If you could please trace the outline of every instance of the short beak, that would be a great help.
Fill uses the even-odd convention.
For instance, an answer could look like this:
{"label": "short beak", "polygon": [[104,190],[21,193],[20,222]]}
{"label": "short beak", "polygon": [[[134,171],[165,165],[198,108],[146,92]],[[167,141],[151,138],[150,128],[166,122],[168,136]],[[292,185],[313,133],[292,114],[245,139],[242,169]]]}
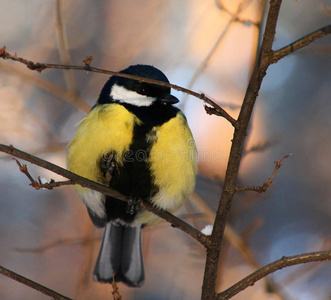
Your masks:
{"label": "short beak", "polygon": [[165,104],[175,104],[179,102],[179,100],[174,96],[170,94],[166,95],[165,97],[161,98],[159,98],[159,101]]}

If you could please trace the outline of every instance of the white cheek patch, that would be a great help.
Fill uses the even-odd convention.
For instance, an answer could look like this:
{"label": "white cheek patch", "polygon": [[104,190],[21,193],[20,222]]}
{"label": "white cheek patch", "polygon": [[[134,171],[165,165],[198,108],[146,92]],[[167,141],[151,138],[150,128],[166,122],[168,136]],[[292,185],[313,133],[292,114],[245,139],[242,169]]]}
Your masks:
{"label": "white cheek patch", "polygon": [[154,97],[150,97],[143,95],[140,94],[134,91],[127,90],[126,88],[115,84],[112,88],[110,94],[110,95],[113,99],[123,103],[131,104],[137,106],[149,106],[156,100]]}

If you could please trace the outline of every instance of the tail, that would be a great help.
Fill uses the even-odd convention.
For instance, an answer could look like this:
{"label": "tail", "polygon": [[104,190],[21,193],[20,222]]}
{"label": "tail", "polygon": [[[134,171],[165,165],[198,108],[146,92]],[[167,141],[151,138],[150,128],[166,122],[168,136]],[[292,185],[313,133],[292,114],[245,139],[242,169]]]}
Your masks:
{"label": "tail", "polygon": [[94,271],[94,280],[100,282],[105,282],[112,283],[113,279],[113,273],[116,282],[122,282],[131,287],[139,287],[143,285],[145,276],[144,275],[144,271],[141,247],[141,226],[133,227],[125,226],[111,223],[107,223],[104,233],[100,251]]}

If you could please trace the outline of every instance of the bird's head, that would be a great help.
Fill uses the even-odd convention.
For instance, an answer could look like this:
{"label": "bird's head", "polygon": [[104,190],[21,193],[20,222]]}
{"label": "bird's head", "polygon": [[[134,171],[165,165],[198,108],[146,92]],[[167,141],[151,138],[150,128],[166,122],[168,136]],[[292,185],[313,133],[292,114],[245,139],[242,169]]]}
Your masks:
{"label": "bird's head", "polygon": [[[145,107],[157,104],[157,103],[167,105],[178,103],[179,101],[176,97],[170,94],[170,88],[168,87],[158,85],[139,81],[133,79],[116,76],[111,76],[103,88],[96,104],[115,103],[121,103],[141,107]],[[127,74],[160,81],[162,82],[169,83],[168,79],[161,71],[154,67],[149,65],[133,65],[124,70],[120,71],[120,73]]]}

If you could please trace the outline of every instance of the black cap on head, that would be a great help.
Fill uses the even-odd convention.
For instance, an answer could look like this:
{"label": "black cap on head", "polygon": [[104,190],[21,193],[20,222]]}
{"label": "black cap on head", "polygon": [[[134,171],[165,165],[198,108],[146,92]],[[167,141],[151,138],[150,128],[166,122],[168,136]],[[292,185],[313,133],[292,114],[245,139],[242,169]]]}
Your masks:
{"label": "black cap on head", "polygon": [[[99,97],[98,102],[100,104],[112,102],[113,99],[110,98],[110,93],[112,86],[116,84],[125,88],[128,90],[134,91],[142,95],[145,95],[149,97],[153,97],[157,99],[164,100],[163,102],[171,104],[177,103],[178,99],[170,94],[170,88],[144,82],[140,82],[137,80],[116,76],[112,76],[107,82],[103,88]],[[152,66],[148,65],[143,65],[139,64],[137,65],[133,65],[119,72],[122,73],[132,75],[155,80],[167,83],[169,83],[169,81],[163,72],[156,68]]]}

